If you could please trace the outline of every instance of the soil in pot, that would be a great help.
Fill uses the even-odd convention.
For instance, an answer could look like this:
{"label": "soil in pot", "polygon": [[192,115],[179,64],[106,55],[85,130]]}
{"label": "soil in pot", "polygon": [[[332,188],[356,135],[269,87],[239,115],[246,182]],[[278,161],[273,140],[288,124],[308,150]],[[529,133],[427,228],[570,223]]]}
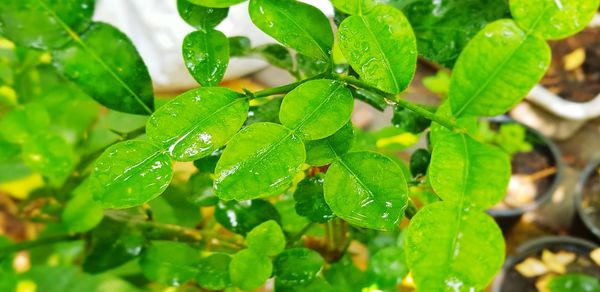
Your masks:
{"label": "soil in pot", "polygon": [[586,102],[595,98],[600,92],[600,27],[588,27],[587,29],[571,37],[562,40],[549,42],[553,53],[551,65],[547,73],[540,83],[551,91],[563,98],[575,102]]}
{"label": "soil in pot", "polygon": [[594,226],[600,231],[600,166],[597,166],[587,179],[585,183],[583,184],[581,202],[581,215],[586,217],[590,219],[589,223],[590,223]]}

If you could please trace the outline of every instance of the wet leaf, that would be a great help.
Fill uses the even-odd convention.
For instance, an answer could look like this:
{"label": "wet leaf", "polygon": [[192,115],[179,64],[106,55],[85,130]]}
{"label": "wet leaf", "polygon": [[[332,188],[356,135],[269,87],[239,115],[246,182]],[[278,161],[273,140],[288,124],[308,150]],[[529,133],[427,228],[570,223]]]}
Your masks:
{"label": "wet leaf", "polygon": [[22,151],[22,158],[26,165],[32,170],[41,174],[45,177],[49,179],[51,185],[56,186],[60,186],[66,179],[69,175],[75,164],[75,155],[71,146],[61,137],[51,132],[45,134],[41,134],[30,139],[24,144]]}
{"label": "wet leaf", "polygon": [[206,32],[201,30],[190,33],[184,38],[182,51],[185,64],[188,70],[197,82],[204,86],[212,86],[216,85],[222,80],[229,62],[229,41],[225,35],[221,32],[209,28]]}
{"label": "wet leaf", "polygon": [[249,9],[250,16],[254,24],[263,31],[283,44],[296,50],[300,53],[319,59],[327,60],[333,44],[333,33],[328,19],[322,12],[313,6],[292,0],[250,0]]}
{"label": "wet leaf", "polygon": [[148,120],[146,130],[149,140],[167,151],[173,159],[180,161],[192,161],[209,155],[227,143],[231,138],[242,126],[247,116],[248,110],[248,100],[241,98],[239,94],[228,89],[215,87],[203,87],[191,90],[179,96],[157,110]]}
{"label": "wet leaf", "polygon": [[347,14],[354,15],[363,15],[368,13],[381,1],[377,0],[330,0],[334,7],[339,10]]}
{"label": "wet leaf", "polygon": [[328,164],[336,160],[337,156],[341,156],[349,151],[353,144],[354,138],[354,130],[351,122],[349,122],[332,135],[326,138],[312,141],[307,141],[305,145],[307,158],[306,159],[306,163],[316,166],[320,166]]}
{"label": "wet leaf", "polygon": [[324,263],[324,261],[320,254],[310,249],[304,248],[294,248],[286,250],[275,258],[273,265],[274,265],[274,272],[277,285],[280,285],[286,287],[295,287],[306,286],[315,280],[317,274],[321,269]]}
{"label": "wet leaf", "polygon": [[541,38],[554,40],[564,38],[583,30],[592,19],[597,12],[600,1],[596,0],[547,1],[525,0],[511,0],[510,5],[511,13],[517,24],[529,33],[540,36]]}
{"label": "wet leaf", "polygon": [[223,8],[232,6],[243,2],[247,0],[187,0],[190,2],[199,5],[216,8]]}
{"label": "wet leaf", "polygon": [[408,198],[408,187],[402,170],[396,163],[383,155],[371,152],[352,152],[344,155],[329,167],[325,178],[324,189],[325,200],[334,213],[339,217],[350,223],[361,227],[384,230],[395,230],[404,214]]}
{"label": "wet leaf", "polygon": [[534,36],[529,36],[523,31],[511,20],[504,19],[489,24],[470,41],[461,54],[452,73],[448,99],[450,103],[452,113],[455,117],[464,116],[493,116],[503,114],[519,102],[541,78],[550,64],[550,48],[546,42]]}
{"label": "wet leaf", "polygon": [[415,37],[410,24],[402,12],[391,6],[381,5],[374,8],[371,12],[364,16],[356,15],[348,17],[340,25],[338,34],[340,49],[354,70],[360,75],[361,79],[372,84],[382,90],[395,94],[405,90],[413,78],[416,68],[417,50]]}
{"label": "wet leaf", "polygon": [[123,112],[137,114],[152,114],[154,100],[152,84],[147,68],[136,49],[127,36],[112,26],[104,23],[95,23],[75,41],[60,49],[52,52],[53,64],[60,73],[70,80],[76,83],[81,89],[103,105],[111,109]]}
{"label": "wet leaf", "polygon": [[252,250],[248,249],[244,249],[236,253],[233,257],[230,264],[230,275],[232,283],[243,290],[253,290],[258,288],[264,284],[271,276],[274,267],[268,257],[258,254]]}
{"label": "wet leaf", "polygon": [[290,92],[284,97],[279,116],[281,123],[306,140],[313,140],[325,138],[333,134],[337,131],[349,121],[354,107],[354,101],[351,92],[342,83],[331,80],[312,80],[302,84]]}
{"label": "wet leaf", "polygon": [[281,221],[281,216],[272,204],[264,200],[253,200],[249,201],[235,201],[219,202],[215,210],[215,219],[227,229],[233,232],[244,235],[260,224],[267,221],[272,220],[279,222]]}
{"label": "wet leaf", "polygon": [[119,143],[107,148],[103,154],[97,159],[90,177],[90,190],[93,195],[93,199],[106,208],[128,208],[144,204],[160,195],[168,186],[172,177],[172,164],[168,155],[155,146],[144,141],[138,141],[132,140]]}
{"label": "wet leaf", "polygon": [[50,117],[47,111],[42,105],[35,103],[31,103],[21,107],[15,108],[9,112],[0,119],[0,133],[3,137],[5,141],[17,144],[23,144],[31,137],[41,133],[45,133],[50,124]]}
{"label": "wet leaf", "polygon": [[413,274],[413,278],[418,289],[424,291],[437,291],[450,290],[457,286],[464,291],[484,289],[498,271],[504,261],[505,247],[501,231],[492,218],[480,211],[464,207],[452,202],[437,202],[426,206],[413,217],[407,230],[405,236],[406,259]]}
{"label": "wet leaf", "polygon": [[569,292],[573,291],[584,292],[595,292],[600,291],[600,282],[597,277],[589,275],[577,273],[570,274],[562,275],[552,277],[547,285],[548,292]]}
{"label": "wet leaf", "polygon": [[140,261],[140,266],[143,273],[147,278],[169,286],[180,286],[189,280],[194,279],[198,271],[196,268],[200,260],[200,251],[194,249],[185,243],[175,242],[153,242],[142,254]]}
{"label": "wet leaf", "polygon": [[231,282],[229,272],[229,268],[231,260],[231,256],[223,253],[214,253],[201,259],[198,265],[198,272],[196,278],[198,283],[202,288],[210,290],[222,290],[229,286]]}
{"label": "wet leaf", "polygon": [[228,13],[228,8],[212,8],[198,5],[194,4],[187,0],[177,0],[177,7],[179,14],[183,20],[195,28],[200,29],[207,31],[215,27],[220,23],[227,17]]}
{"label": "wet leaf", "polygon": [[294,193],[295,209],[298,215],[306,217],[313,222],[324,223],[334,218],[335,216],[325,200],[323,192],[323,177],[314,177],[312,178],[307,178],[303,180],[298,184]]}
{"label": "wet leaf", "polygon": [[275,256],[284,250],[286,243],[285,236],[279,224],[273,220],[269,220],[253,228],[246,236],[247,247],[259,254],[263,254],[267,256]]}
{"label": "wet leaf", "polygon": [[305,160],[305,151],[303,143],[292,131],[280,125],[271,123],[255,123],[243,129],[232,138],[217,165],[215,172],[216,176],[215,185],[216,194],[220,199],[227,200],[233,199],[238,200],[245,200],[278,194],[288,188],[293,178],[300,170],[301,165]]}
{"label": "wet leaf", "polygon": [[83,232],[88,231],[97,226],[102,221],[104,214],[104,209],[97,204],[92,198],[92,195],[88,188],[87,181],[85,181],[73,192],[72,197],[67,203],[62,214],[62,221],[68,228],[70,232]]}

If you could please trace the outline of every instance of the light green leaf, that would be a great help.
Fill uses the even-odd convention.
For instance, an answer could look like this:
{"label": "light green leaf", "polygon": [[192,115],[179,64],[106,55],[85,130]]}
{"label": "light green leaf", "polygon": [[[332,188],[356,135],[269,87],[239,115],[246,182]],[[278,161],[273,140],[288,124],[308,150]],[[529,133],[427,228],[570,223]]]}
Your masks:
{"label": "light green leaf", "polygon": [[134,140],[119,143],[107,148],[103,154],[97,159],[89,179],[90,187],[94,200],[106,208],[127,208],[141,205],[159,196],[168,186],[172,177],[172,164],[168,155],[155,146],[147,142]]}
{"label": "light green leaf", "polygon": [[4,0],[0,2],[0,26],[5,36],[21,46],[42,49],[53,49],[62,47],[71,41],[70,33],[82,33],[89,27],[94,10],[95,0],[63,0],[59,1],[37,0]]}
{"label": "light green leaf", "polygon": [[275,256],[284,250],[286,243],[285,236],[279,224],[275,221],[269,220],[253,228],[246,236],[247,247],[259,254],[263,254],[267,256]]}
{"label": "light green leaf", "polygon": [[243,2],[247,0],[187,0],[190,2],[198,5],[215,8],[223,8],[232,6]]}
{"label": "light green leaf", "polygon": [[212,8],[198,5],[194,4],[187,0],[177,0],[177,8],[180,15],[182,19],[192,26],[198,29],[201,29],[206,31],[215,27],[227,17],[228,13],[228,8]]}
{"label": "light green leaf", "polygon": [[529,33],[534,34],[545,39],[555,40],[564,38],[583,30],[592,19],[597,12],[600,1],[596,0],[557,0],[553,1],[549,0],[510,0],[510,6],[511,14],[518,25]]}
{"label": "light green leaf", "polygon": [[104,23],[93,23],[85,33],[63,48],[52,52],[53,64],[60,73],[80,86],[82,90],[106,107],[119,111],[136,114],[151,114],[154,106],[152,83],[147,68],[133,44],[124,34],[112,26]]}
{"label": "light green leaf", "polygon": [[85,181],[76,188],[72,195],[72,197],[67,203],[62,214],[62,220],[68,228],[70,232],[82,232],[89,231],[100,223],[104,215],[104,209],[92,200],[92,195],[88,187],[88,181]]}
{"label": "light green leaf", "polygon": [[350,120],[354,105],[352,94],[349,89],[339,82],[331,80],[312,80],[302,84],[290,92],[284,97],[279,116],[281,123],[302,137],[307,140],[313,140],[325,138],[333,134],[343,126]]}
{"label": "light green leaf", "polygon": [[375,6],[382,1],[376,0],[330,0],[334,7],[339,10],[347,14],[354,15],[363,15],[369,13]]}
{"label": "light green leaf", "polygon": [[323,179],[320,175],[316,177],[306,178],[298,183],[293,196],[295,201],[295,209],[297,214],[308,218],[313,222],[324,223],[334,218],[335,216],[325,200],[323,192]]}
{"label": "light green leaf", "polygon": [[371,152],[355,152],[346,154],[330,166],[325,177],[324,190],[325,200],[336,215],[354,225],[367,228],[385,230],[395,230],[404,214],[408,199],[408,187],[403,172],[397,164],[383,155]]}
{"label": "light green leaf", "polygon": [[300,53],[319,59],[328,60],[331,49],[333,45],[333,33],[328,19],[321,11],[310,5],[299,2],[295,0],[250,0],[249,9],[250,16],[254,24],[263,31],[283,44],[296,50]]}
{"label": "light green leaf", "polygon": [[274,263],[274,272],[278,286],[291,287],[299,287],[308,285],[315,280],[317,274],[321,269],[324,263],[324,261],[320,254],[308,248],[293,248],[286,250],[275,258]]}
{"label": "light green leaf", "polygon": [[242,201],[235,201],[233,200],[225,202],[221,201],[216,205],[214,216],[218,223],[230,231],[243,235],[247,234],[251,230],[262,223],[272,220],[279,222],[281,221],[281,217],[277,210],[270,202],[259,199],[254,200]]}
{"label": "light green leaf", "polygon": [[551,55],[549,46],[545,41],[533,36],[528,36],[511,20],[504,19],[489,24],[472,39],[462,52],[452,72],[450,88],[448,99],[450,103],[452,113],[455,117],[464,116],[492,116],[503,114],[524,98],[531,89],[541,78],[550,64]]}
{"label": "light green leaf", "polygon": [[50,183],[54,186],[60,186],[66,180],[74,166],[75,162],[75,156],[72,148],[63,138],[50,132],[30,138],[24,145],[22,151],[23,160],[30,169],[41,174],[49,179]]}
{"label": "light green leaf", "polygon": [[264,284],[271,276],[273,270],[273,266],[269,258],[263,255],[259,255],[255,251],[248,249],[243,249],[235,254],[232,259],[229,268],[232,283],[243,290],[253,290],[258,288]]}
{"label": "light green leaf", "polygon": [[318,140],[308,141],[306,143],[306,163],[316,166],[320,166],[328,164],[334,161],[338,157],[348,152],[352,146],[354,139],[354,130],[351,122],[349,122],[332,135],[326,138]]}
{"label": "light green leaf", "polygon": [[153,242],[142,254],[140,261],[140,266],[144,275],[149,279],[170,286],[179,286],[195,277],[198,271],[196,267],[200,260],[200,251],[194,249],[185,243],[175,242]]}
{"label": "light green leaf", "polygon": [[50,125],[50,117],[47,111],[42,105],[35,103],[31,103],[21,107],[15,108],[6,114],[0,121],[0,135],[8,142],[19,144],[23,144],[30,138],[40,133],[45,133]]}
{"label": "light green leaf", "polygon": [[240,98],[240,94],[224,88],[212,87],[202,87],[184,93],[158,109],[148,120],[146,130],[149,140],[167,151],[173,159],[180,161],[192,161],[209,155],[229,141],[234,134],[240,129],[246,119],[248,112],[248,99]]}
{"label": "light green leaf", "polygon": [[501,231],[492,218],[480,211],[468,208],[452,202],[437,202],[426,206],[413,217],[404,237],[407,261],[412,272],[413,278],[419,291],[478,291],[483,290],[499,270],[504,260],[505,248]]}
{"label": "light green leaf", "polygon": [[277,194],[288,188],[294,177],[300,170],[305,160],[305,150],[302,140],[290,130],[280,125],[271,123],[255,123],[243,129],[231,139],[217,165],[216,170],[215,190],[218,197],[224,200],[245,200]]}
{"label": "light green leaf", "polygon": [[395,94],[405,90],[415,75],[417,55],[416,39],[410,24],[402,12],[394,7],[385,5],[378,5],[369,14],[362,16],[358,15],[350,16],[341,23],[338,32],[340,49],[354,70],[360,75],[361,79],[372,84],[382,90]]}
{"label": "light green leaf", "polygon": [[466,135],[459,134],[445,135],[443,139],[439,139],[434,145],[429,170],[429,177],[431,185],[440,198],[446,201],[459,202],[464,202],[466,206],[474,206],[478,209],[485,209],[493,206],[505,196],[511,173],[510,159],[504,151],[496,147],[478,142]]}
{"label": "light green leaf", "polygon": [[231,258],[229,255],[222,253],[214,253],[209,256],[201,259],[198,265],[198,271],[196,278],[198,283],[202,288],[210,290],[222,290],[229,286],[231,282],[229,273],[229,269]]}
{"label": "light green leaf", "polygon": [[204,86],[213,86],[219,83],[223,77],[229,62],[229,39],[221,32],[216,30],[210,29],[206,31],[201,30],[190,33],[184,38],[182,51],[186,67],[197,82]]}
{"label": "light green leaf", "polygon": [[369,258],[368,273],[370,280],[376,283],[379,288],[387,288],[391,289],[400,284],[409,271],[405,258],[405,252],[403,248],[394,246],[388,246],[379,250]]}

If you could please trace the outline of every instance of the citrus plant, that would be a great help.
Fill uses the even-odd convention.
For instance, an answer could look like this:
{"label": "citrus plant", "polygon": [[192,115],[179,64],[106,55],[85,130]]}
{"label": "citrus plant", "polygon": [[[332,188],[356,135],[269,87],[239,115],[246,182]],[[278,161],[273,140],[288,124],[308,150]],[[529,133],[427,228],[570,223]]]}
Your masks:
{"label": "citrus plant", "polygon": [[[280,43],[253,47],[247,37],[227,37],[215,28],[228,14],[228,7],[245,1],[179,0],[176,4],[183,19],[197,29],[182,40],[183,61],[200,86],[167,101],[155,99],[148,70],[129,38],[109,24],[92,21],[95,0],[5,0],[0,3],[0,34],[11,42],[3,41],[1,147],[4,181],[25,176],[19,172],[41,174],[44,181],[23,200],[23,208],[40,207],[26,218],[47,224],[37,239],[15,243],[0,240],[0,290],[9,291],[32,280],[41,290],[61,291],[146,289],[158,285],[193,287],[211,290],[257,289],[273,278],[276,291],[360,291],[364,289],[392,290],[410,273],[418,291],[481,291],[499,270],[504,259],[504,241],[500,229],[485,211],[505,196],[510,174],[509,158],[504,150],[476,139],[477,119],[507,113],[541,79],[549,65],[551,52],[546,41],[567,37],[583,29],[598,9],[598,0],[423,1],[330,0],[336,9],[336,29],[318,8],[293,0],[249,0],[247,12],[255,25]],[[430,149],[418,151],[409,168],[374,145],[372,136],[353,127],[351,119],[356,98],[378,109],[395,108],[394,124],[408,132],[421,133],[429,128]],[[288,70],[298,82],[258,91],[236,91],[218,86],[232,57],[261,58],[275,66]],[[452,69],[447,99],[435,109],[407,101],[403,96],[415,74],[418,56]],[[348,250],[352,241],[362,242],[370,254],[366,271],[356,268]],[[32,269],[17,274],[11,264],[14,252],[32,248]],[[415,204],[414,189],[427,184],[436,196],[426,204]],[[192,161],[197,170],[190,178],[174,175],[174,165]]]}

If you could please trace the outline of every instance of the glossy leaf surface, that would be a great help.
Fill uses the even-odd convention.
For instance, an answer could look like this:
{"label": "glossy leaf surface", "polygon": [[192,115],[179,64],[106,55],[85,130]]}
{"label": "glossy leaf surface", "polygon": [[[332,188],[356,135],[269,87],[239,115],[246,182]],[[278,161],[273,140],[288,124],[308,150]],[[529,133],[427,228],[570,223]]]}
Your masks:
{"label": "glossy leaf surface", "polygon": [[478,290],[484,289],[500,268],[504,260],[505,247],[501,231],[492,218],[480,211],[468,208],[452,202],[437,202],[426,206],[417,213],[412,219],[405,235],[406,258],[418,289],[424,291],[444,291],[459,287],[461,291]]}
{"label": "glossy leaf surface", "polygon": [[90,190],[93,195],[93,199],[106,208],[127,208],[141,205],[159,196],[168,186],[172,177],[172,164],[169,156],[153,145],[143,141],[124,141],[110,147],[97,159],[90,178]]}
{"label": "glossy leaf surface", "polygon": [[188,70],[197,82],[204,86],[212,86],[216,85],[220,82],[224,75],[229,62],[229,41],[225,35],[221,32],[213,29],[209,29],[205,31],[200,30],[190,33],[184,38],[182,51],[185,64]]}
{"label": "glossy leaf surface", "polygon": [[112,26],[104,23],[93,23],[88,30],[75,41],[60,49],[52,52],[53,64],[62,75],[71,80],[81,87],[83,91],[108,108],[123,112],[137,114],[150,114],[154,106],[152,83],[147,68],[136,49],[127,36]]}
{"label": "glossy leaf surface", "polygon": [[335,8],[347,14],[354,15],[363,15],[368,13],[378,4],[379,0],[331,0],[331,2]]}
{"label": "glossy leaf surface", "polygon": [[253,250],[258,253],[268,256],[275,256],[284,250],[286,242],[285,236],[279,224],[275,221],[269,220],[253,228],[246,236],[246,240],[248,248]]}
{"label": "glossy leaf surface", "polygon": [[243,2],[247,0],[187,0],[192,3],[208,7],[219,8],[223,8],[232,6]]}
{"label": "glossy leaf surface", "polygon": [[270,276],[273,270],[273,266],[269,258],[263,255],[258,254],[252,250],[248,249],[244,249],[236,253],[233,257],[230,264],[230,276],[233,284],[243,290],[253,290],[258,288],[263,285]]}
{"label": "glossy leaf surface", "polygon": [[150,118],[147,123],[147,134],[150,141],[158,145],[163,149],[167,150],[172,158],[179,161],[192,161],[209,155],[229,141],[234,134],[241,128],[247,116],[248,110],[248,103],[247,99],[240,98],[239,94],[228,89],[215,87],[203,87],[191,90],[179,96],[157,110]]}
{"label": "glossy leaf surface", "polygon": [[354,130],[351,122],[349,122],[332,135],[326,138],[312,141],[307,141],[305,145],[307,158],[306,159],[306,163],[316,166],[321,166],[333,162],[336,158],[348,152],[353,145],[354,137]]}
{"label": "glossy leaf surface", "polygon": [[249,6],[249,12],[253,23],[263,31],[283,44],[296,50],[300,53],[319,59],[328,60],[329,53],[333,45],[333,33],[329,22],[327,18],[320,10],[310,5],[293,0],[251,0]]}
{"label": "glossy leaf surface", "polygon": [[24,145],[22,151],[22,156],[25,163],[30,169],[41,174],[49,179],[50,183],[55,186],[60,186],[69,175],[75,164],[75,155],[70,145],[61,137],[50,132],[45,134],[41,134],[30,139]]}
{"label": "glossy leaf surface", "polygon": [[214,253],[209,256],[201,259],[198,265],[197,281],[201,288],[212,290],[221,290],[226,288],[231,282],[229,274],[229,266],[232,258],[228,255],[223,253]]}
{"label": "glossy leaf surface", "polygon": [[287,287],[297,287],[304,286],[315,280],[317,274],[321,269],[324,263],[324,261],[320,254],[310,249],[304,248],[294,248],[286,250],[277,256],[273,262],[276,281],[279,285]]}
{"label": "glossy leaf surface", "polygon": [[140,260],[140,266],[144,275],[150,279],[169,286],[179,286],[189,280],[195,278],[197,271],[196,267],[200,259],[200,251],[195,250],[185,243],[173,242],[153,242],[143,253]]}
{"label": "glossy leaf surface", "polygon": [[452,114],[456,116],[492,116],[503,114],[519,102],[541,78],[550,64],[550,48],[546,42],[536,37],[528,36],[511,20],[499,20],[488,25],[472,39],[470,43],[465,47],[454,68],[451,79],[449,98]]}
{"label": "glossy leaf surface", "polygon": [[271,123],[255,123],[243,129],[232,138],[217,165],[216,170],[215,190],[218,197],[224,200],[244,200],[277,194],[287,188],[305,160],[305,151],[303,143],[292,131],[280,125]]}
{"label": "glossy leaf surface", "polygon": [[325,138],[333,134],[337,131],[349,121],[354,107],[353,97],[349,89],[339,82],[331,80],[313,80],[304,83],[290,92],[284,97],[279,116],[281,123],[285,126],[291,129],[300,136],[307,140],[313,140]]}
{"label": "glossy leaf surface", "polygon": [[187,0],[177,0],[177,8],[180,15],[182,19],[195,28],[200,29],[207,31],[213,28],[226,18],[228,14],[228,8],[214,8],[202,6],[194,4]]}
{"label": "glossy leaf surface", "polygon": [[296,201],[295,208],[298,215],[306,217],[313,222],[324,223],[335,217],[331,209],[326,203],[323,192],[323,178],[319,176],[312,178],[306,178],[299,183],[298,184],[294,193],[294,200]]}
{"label": "glossy leaf surface", "polygon": [[405,90],[413,78],[415,72],[417,55],[416,40],[410,24],[401,11],[391,6],[379,5],[366,15],[362,16],[356,15],[348,17],[340,25],[338,33],[340,48],[352,68],[360,75],[361,79],[387,92],[395,94]]}
{"label": "glossy leaf surface", "polygon": [[491,207],[501,200],[506,193],[511,173],[510,161],[508,155],[499,148],[479,142],[465,135],[456,134],[446,136],[434,144],[429,170],[430,184],[443,201],[466,202],[465,206],[472,205],[479,209],[483,209]]}
{"label": "glossy leaf surface", "polygon": [[403,216],[407,204],[408,187],[403,172],[397,164],[383,155],[371,152],[356,152],[346,154],[330,166],[325,177],[324,192],[326,202],[337,216],[354,225],[367,228],[385,230],[392,230],[396,228]]}
{"label": "glossy leaf surface", "polygon": [[276,208],[270,203],[268,201],[257,199],[258,200],[240,201],[235,201],[219,202],[215,210],[215,220],[230,231],[244,235],[260,224],[267,221],[272,220],[279,222],[281,221],[281,217]]}

